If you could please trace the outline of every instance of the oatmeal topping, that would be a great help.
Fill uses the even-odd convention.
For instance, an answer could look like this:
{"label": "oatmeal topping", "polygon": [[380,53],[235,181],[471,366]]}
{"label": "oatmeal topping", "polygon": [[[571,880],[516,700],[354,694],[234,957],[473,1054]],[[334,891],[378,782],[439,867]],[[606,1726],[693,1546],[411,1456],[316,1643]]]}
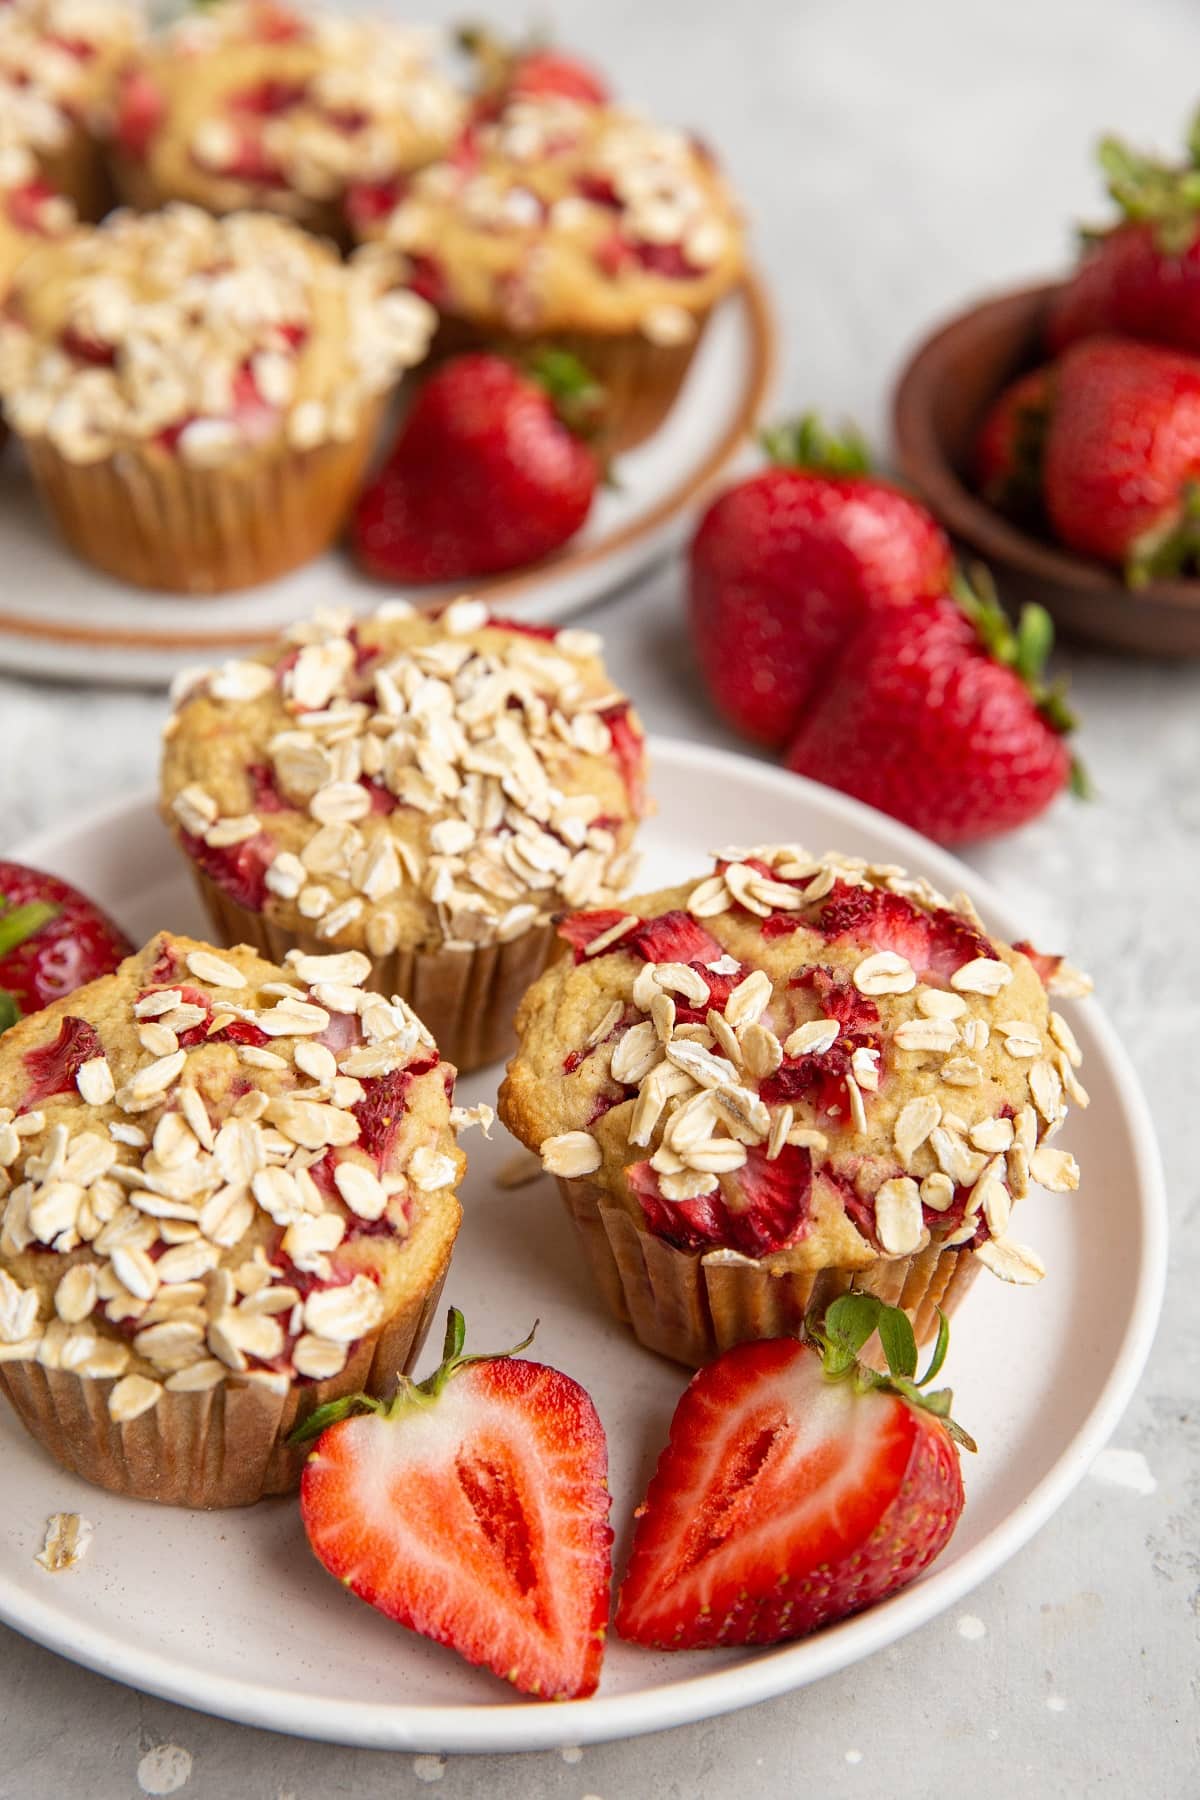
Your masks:
{"label": "oatmeal topping", "polygon": [[[168,730],[166,790],[174,825],[196,843],[198,857],[248,839],[261,847],[265,911],[293,907],[322,940],[349,940],[380,957],[413,937],[463,949],[516,937],[562,908],[602,903],[631,877],[629,842],[640,799],[640,729],[625,699],[609,687],[590,634],[568,630],[544,637],[490,624],[485,607],[460,599],[433,622],[394,605],[367,621],[330,614],[292,630],[281,662],[234,664],[190,687]],[[221,799],[201,780],[211,733],[238,732],[267,808],[243,817],[244,791],[236,782]],[[271,691],[263,692],[257,671],[271,668]],[[332,976],[318,990],[326,1000],[339,981]]]}
{"label": "oatmeal topping", "polygon": [[377,276],[361,258],[344,265],[329,248],[282,221],[252,212],[218,220],[190,206],[175,205],[153,215],[112,214],[101,228],[81,230],[63,244],[35,250],[22,266],[0,324],[0,388],[9,422],[23,436],[45,436],[61,454],[78,463],[100,460],[125,443],[158,447],[199,468],[215,467],[257,446],[284,440],[300,447],[356,436],[366,410],[424,355],[434,322],[426,303],[400,288],[382,292]]}
{"label": "oatmeal topping", "polygon": [[[630,981],[615,974],[601,984],[607,1010],[584,1048],[601,1081],[588,1129],[563,1130],[541,1142],[543,1167],[566,1180],[588,1175],[615,1159],[651,1228],[681,1247],[743,1249],[760,1196],[770,1195],[760,1255],[787,1249],[805,1234],[810,1187],[823,1186],[879,1256],[905,1258],[931,1244],[970,1244],[1002,1279],[1029,1283],[1041,1273],[1037,1257],[1008,1239],[1012,1203],[1034,1182],[1057,1193],[1078,1187],[1075,1158],[1047,1142],[1065,1118],[1068,1098],[1088,1104],[1074,1076],[1080,1049],[1067,1023],[1048,1009],[1035,974],[1020,958],[992,947],[973,912],[893,868],[776,845],[720,852],[715,873],[684,891],[680,909],[641,919],[633,909],[609,926],[605,912],[578,915],[561,926],[581,965],[600,957],[645,958]],[[798,946],[786,974],[773,976],[730,955],[702,924],[730,914],[768,941]],[[782,1158],[808,1153],[788,1168],[796,1210],[780,1236]]]}
{"label": "oatmeal topping", "polygon": [[[129,1423],[156,1405],[163,1392],[199,1392],[235,1377],[287,1384],[295,1376],[321,1381],[340,1372],[354,1343],[386,1318],[381,1268],[346,1256],[363,1230],[402,1242],[425,1196],[452,1184],[460,1173],[444,1116],[444,1068],[425,1028],[403,1001],[365,992],[366,958],[290,956],[286,982],[255,982],[253,959],[229,960],[199,945],[163,938],[141,959],[146,987],[129,1014],[200,1015],[170,1057],[130,1057],[128,1045],[112,1050],[123,1070],[105,1103],[70,1100],[100,1058],[90,1058],[41,1111],[0,1110],[5,1165],[0,1182],[0,1361],[27,1361],[115,1383],[107,1399],[112,1420]],[[312,997],[335,980],[345,1021],[327,1046],[310,1033],[330,1026],[332,1014]],[[273,1047],[268,1087],[255,1086],[265,1032]],[[490,1122],[490,1109],[456,1109],[453,1126]],[[432,1115],[414,1113],[411,1096],[422,1082],[433,1100]],[[156,979],[164,957],[178,986]]]}
{"label": "oatmeal topping", "polygon": [[97,100],[111,66],[134,42],[138,28],[138,11],[121,0],[7,0],[0,8],[0,134],[43,155],[62,151]]}

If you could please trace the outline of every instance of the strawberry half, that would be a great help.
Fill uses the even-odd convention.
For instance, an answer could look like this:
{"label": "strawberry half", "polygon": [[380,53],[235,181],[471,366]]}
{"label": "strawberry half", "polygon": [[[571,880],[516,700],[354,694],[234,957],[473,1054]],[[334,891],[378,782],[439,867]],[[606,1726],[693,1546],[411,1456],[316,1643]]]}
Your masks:
{"label": "strawberry half", "polygon": [[317,1559],[351,1591],[391,1618],[509,1681],[522,1692],[546,1699],[581,1698],[594,1692],[599,1678],[607,1625],[611,1554],[606,1440],[597,1412],[581,1386],[556,1370],[515,1356],[465,1356],[463,1315],[450,1309],[441,1367],[419,1385],[403,1377],[391,1401],[351,1395],[316,1410],[291,1440],[319,1439],[304,1468],[299,1499],[305,1528]]}
{"label": "strawberry half", "polygon": [[[944,1317],[930,1366],[918,1384],[916,1343],[906,1314],[864,1294],[850,1294],[831,1304],[822,1329],[804,1342],[786,1338],[739,1344],[694,1377],[676,1409],[668,1441],[638,1516],[632,1551],[617,1607],[616,1628],[625,1639],[663,1650],[774,1643],[802,1636],[884,1599],[914,1579],[944,1549],[962,1512],[963,1490],[956,1442],[975,1447],[949,1417],[950,1393],[923,1391],[942,1366],[948,1338]],[[858,1364],[858,1352],[877,1330],[891,1371],[884,1377]]]}
{"label": "strawberry half", "polygon": [[133,950],[132,944],[99,907],[71,885],[44,872],[0,860],[0,1032],[23,1015],[38,1012],[87,983],[112,972]]}

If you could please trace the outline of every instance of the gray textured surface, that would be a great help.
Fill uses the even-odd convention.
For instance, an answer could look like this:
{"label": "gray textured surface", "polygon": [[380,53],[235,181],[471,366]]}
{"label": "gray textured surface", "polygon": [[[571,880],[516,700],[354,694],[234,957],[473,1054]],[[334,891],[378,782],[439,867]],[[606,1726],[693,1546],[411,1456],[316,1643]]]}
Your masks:
{"label": "gray textured surface", "polygon": [[[868,1663],[792,1697],[689,1729],[575,1754],[439,1761],[324,1748],[224,1724],[109,1684],[0,1630],[0,1800],[110,1800],[179,1791],[189,1800],[381,1800],[435,1783],[444,1800],[715,1800],[747,1791],[788,1800],[803,1788],[834,1796],[970,1791],[974,1800],[1083,1793],[1185,1800],[1200,1793],[1196,1735],[1200,1357],[1194,1325],[1200,1197],[1187,1111],[1195,1091],[1196,879],[1200,869],[1200,668],[1134,665],[1075,651],[1064,655],[1086,723],[1082,746],[1102,796],[1087,810],[1062,803],[1046,821],[973,859],[1088,965],[1145,1081],[1163,1140],[1175,1233],[1172,1288],[1151,1368],[1114,1442],[1144,1457],[1155,1491],[1092,1476],[1017,1560],[953,1613]],[[1183,0],[1098,4],[1019,0],[988,9],[954,0],[751,1],[736,7],[700,0],[559,0],[552,13],[562,35],[610,64],[622,88],[665,116],[696,119],[725,150],[755,215],[760,258],[774,283],[786,337],[783,399],[852,414],[877,434],[898,359],[926,322],[970,293],[1051,269],[1065,252],[1066,222],[1097,203],[1087,148],[1102,125],[1169,143],[1195,97],[1200,15]],[[0,844],[151,780],[162,704],[156,696],[93,694],[1,680]],[[615,676],[637,694],[654,729],[721,741],[695,689],[679,619],[677,574],[667,570],[599,616]],[[525,7],[490,7],[516,24]]]}

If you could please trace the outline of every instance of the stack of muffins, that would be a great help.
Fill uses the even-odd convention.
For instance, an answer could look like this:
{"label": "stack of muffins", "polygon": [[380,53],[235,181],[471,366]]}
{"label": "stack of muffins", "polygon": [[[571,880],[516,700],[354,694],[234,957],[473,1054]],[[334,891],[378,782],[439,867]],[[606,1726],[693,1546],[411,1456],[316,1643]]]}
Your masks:
{"label": "stack of muffins", "polygon": [[[607,388],[612,447],[626,447],[653,431],[673,402],[712,308],[742,277],[742,234],[735,206],[708,153],[681,133],[660,129],[597,100],[455,84],[443,69],[433,33],[258,0],[220,0],[149,40],[122,0],[11,0],[0,12],[0,401],[52,518],[75,553],[111,575],[140,586],[205,595],[264,582],[312,559],[338,537],[359,489],[387,399],[437,338],[441,350],[482,343],[519,355],[554,343],[577,352]],[[86,219],[101,218],[114,193],[132,209],[71,233],[69,203]]]}

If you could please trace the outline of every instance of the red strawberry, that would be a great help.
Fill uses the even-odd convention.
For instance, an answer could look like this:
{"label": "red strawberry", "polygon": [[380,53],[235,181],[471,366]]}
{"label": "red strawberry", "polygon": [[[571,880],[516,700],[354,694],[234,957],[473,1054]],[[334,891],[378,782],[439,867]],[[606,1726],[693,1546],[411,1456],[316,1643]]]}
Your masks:
{"label": "red strawberry", "polygon": [[702,963],[719,960],[724,953],[721,945],[701,923],[685,911],[671,911],[642,921],[621,941],[619,947],[633,949],[648,962],[659,963],[669,962]]}
{"label": "red strawberry", "polygon": [[135,159],[144,158],[166,115],[166,98],[155,80],[147,71],[135,68],[128,71],[121,79],[117,97],[117,113],[114,128],[115,139],[124,152]]}
{"label": "red strawberry", "polygon": [[809,1150],[787,1144],[777,1158],[769,1160],[762,1145],[749,1147],[746,1163],[726,1177],[714,1193],[681,1202],[664,1200],[657,1175],[648,1160],[625,1168],[626,1178],[640,1205],[647,1229],[664,1241],[687,1252],[727,1247],[755,1259],[795,1244],[805,1235],[809,1221],[812,1186],[811,1156]]}
{"label": "red strawberry", "polygon": [[602,469],[597,454],[565,419],[594,418],[598,392],[576,360],[562,352],[544,352],[527,374],[504,358],[482,351],[450,360],[430,376],[419,391],[385,463],[360,498],[353,526],[353,542],[366,571],[387,580],[423,582],[466,579],[539,561],[568,541],[586,521]]}
{"label": "red strawberry", "polygon": [[1045,448],[1044,484],[1046,509],[1055,533],[1070,548],[1124,567],[1131,585],[1196,567],[1200,561],[1200,359],[1113,338],[1095,338],[1079,345],[1062,358],[1056,379],[1057,401]]}
{"label": "red strawberry", "polygon": [[[638,1514],[632,1552],[618,1602],[615,1627],[623,1637],[654,1648],[677,1649],[772,1643],[797,1638],[874,1604],[911,1582],[946,1547],[965,1499],[955,1441],[975,1447],[949,1419],[950,1394],[922,1392],[941,1365],[947,1337],[944,1320],[933,1360],[919,1385],[915,1380],[916,1346],[907,1316],[866,1294],[851,1294],[830,1305],[823,1330],[808,1343],[785,1338],[736,1345],[695,1376],[676,1409],[667,1445]],[[877,1328],[892,1374],[884,1378],[856,1364],[857,1352]]]}
{"label": "red strawberry", "polygon": [[4,197],[5,208],[10,221],[17,230],[32,235],[50,235],[52,229],[48,224],[46,212],[47,203],[57,199],[56,190],[42,180],[34,180],[21,186],[10,189]]}
{"label": "red strawberry", "polygon": [[519,98],[561,97],[585,104],[604,105],[610,100],[610,90],[602,77],[576,56],[549,49],[530,51],[519,57],[509,79],[508,96]]}
{"label": "red strawberry", "polygon": [[774,464],[723,493],[709,507],[691,544],[689,602],[693,638],[704,681],[720,714],[747,737],[770,747],[782,747],[797,727],[840,647],[866,614],[945,587],[952,566],[948,540],[926,510],[888,483],[869,477],[865,448],[855,438],[842,445],[824,435],[812,416],[768,435],[764,441]]}
{"label": "red strawberry", "polygon": [[388,1616],[509,1681],[522,1692],[549,1699],[584,1697],[594,1692],[599,1678],[607,1624],[611,1541],[606,1442],[600,1421],[583,1387],[556,1370],[513,1356],[463,1356],[463,1316],[450,1309],[443,1362],[435,1374],[417,1385],[403,1376],[392,1401],[352,1395],[313,1412],[293,1442],[322,1434],[304,1469],[299,1499],[305,1528],[317,1558],[350,1590]]}
{"label": "red strawberry", "polygon": [[1189,164],[1171,165],[1143,156],[1110,137],[1101,144],[1099,155],[1111,195],[1123,214],[1122,221],[1108,231],[1085,234],[1085,253],[1077,270],[1052,298],[1045,326],[1046,343],[1055,354],[1085,337],[1117,332],[1200,354],[1200,168],[1200,137],[1193,125]]}
{"label": "red strawberry", "polygon": [[265,875],[273,857],[274,846],[268,833],[261,831],[249,838],[231,846],[211,847],[200,838],[184,832],[182,839],[187,855],[235,901],[251,911],[260,910],[266,897]]}
{"label": "red strawberry", "polygon": [[88,1022],[73,1016],[67,1016],[62,1021],[56,1038],[25,1053],[23,1060],[30,1084],[20,1100],[20,1111],[29,1111],[45,1100],[69,1091],[75,1086],[76,1078],[84,1064],[104,1055],[103,1045],[94,1027]]}
{"label": "red strawberry", "polygon": [[903,896],[875,887],[851,888],[838,881],[823,904],[814,925],[829,941],[850,940],[874,951],[888,950],[906,957],[921,980],[948,981],[955,971],[969,961],[993,956],[990,943],[970,921],[948,910],[930,914]]}
{"label": "red strawberry", "polygon": [[1027,372],[1005,388],[989,410],[974,443],[974,477],[980,493],[990,503],[1020,518],[1036,517],[1041,508],[1041,479],[1045,437],[1049,423],[1052,395],[1052,369],[1045,367]]}
{"label": "red strawberry", "polygon": [[1040,814],[1070,779],[1083,792],[1083,773],[1074,766],[1064,736],[1074,723],[1057,688],[1045,687],[1039,673],[1052,641],[1052,624],[1041,608],[1026,607],[1016,634],[993,599],[980,600],[959,584],[959,603],[948,595],[924,597],[874,615],[848,644],[821,695],[813,702],[786,756],[789,767],[879,808],[938,841],[952,844],[1015,828]]}
{"label": "red strawberry", "polygon": [[134,948],[121,931],[98,907],[72,886],[49,874],[0,860],[0,1031],[22,1015],[38,1012],[87,983],[113,971]]}

